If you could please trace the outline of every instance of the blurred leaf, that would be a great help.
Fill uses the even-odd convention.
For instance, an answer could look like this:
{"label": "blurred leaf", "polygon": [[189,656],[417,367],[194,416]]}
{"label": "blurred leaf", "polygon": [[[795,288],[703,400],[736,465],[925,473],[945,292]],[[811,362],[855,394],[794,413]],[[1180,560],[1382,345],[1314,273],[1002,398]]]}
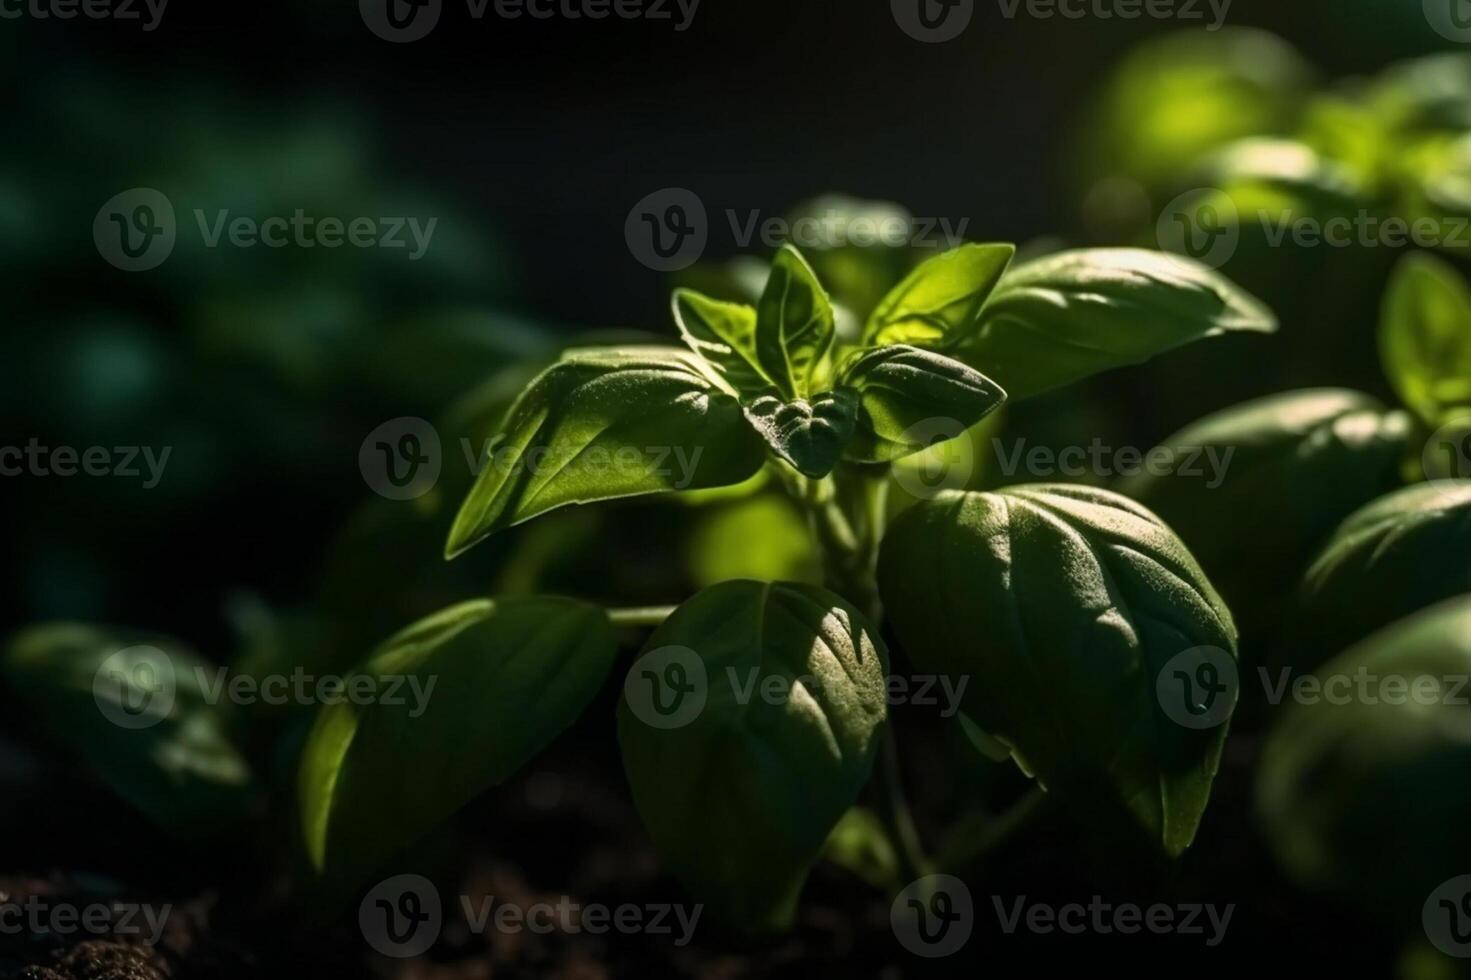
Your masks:
{"label": "blurred leaf", "polygon": [[1328,653],[1336,652],[1374,630],[1446,598],[1471,591],[1471,480],[1446,481],[1408,487],[1378,499],[1347,518],[1306,573],[1302,589],[1303,616],[1314,640]]}
{"label": "blurred leaf", "polygon": [[732,580],[785,581],[820,584],[822,576],[817,554],[806,522],[790,500],[782,494],[765,494],[709,510],[695,528],[688,545],[688,558],[695,584],[701,589]]}
{"label": "blurred leaf", "polygon": [[[1371,396],[1340,389],[1311,389],[1280,394],[1248,402],[1205,417],[1164,440],[1148,457],[1141,471],[1121,481],[1117,488],[1159,514],[1185,541],[1244,625],[1256,628],[1271,620],[1320,545],[1347,514],[1399,484],[1399,464],[1408,446],[1410,425],[1403,413],[1389,413]],[[1255,541],[1270,542],[1270,547],[1249,548],[1242,538],[1246,527]]]}
{"label": "blurred leaf", "polygon": [[180,835],[203,837],[223,832],[244,817],[253,797],[250,767],[226,736],[217,701],[210,696],[216,670],[172,640],[108,631],[79,624],[59,623],[31,627],[12,638],[0,660],[0,674],[38,714],[53,737],[80,755],[112,790],[159,825]]}
{"label": "blurred leaf", "polygon": [[1080,158],[1088,174],[1127,174],[1150,186],[1171,180],[1207,153],[1242,137],[1285,134],[1290,128],[1311,81],[1312,69],[1286,41],[1262,31],[1227,27],[1217,32],[1180,31],[1137,47],[1114,73],[1088,121],[1088,136]]}
{"label": "blurred leaf", "polygon": [[[370,874],[384,858],[416,841],[480,793],[506,780],[577,720],[604,681],[617,651],[611,625],[600,608],[562,599],[524,598],[464,603],[425,619],[388,640],[346,683],[348,691],[361,676],[376,679],[376,699],[351,699],[322,709],[304,750],[300,768],[301,821],[310,857],[317,870],[349,882]],[[387,694],[396,677],[398,696]]]}
{"label": "blurred leaf", "polygon": [[[1471,846],[1464,831],[1466,814],[1471,811],[1471,731],[1462,688],[1471,668],[1471,600],[1461,597],[1406,619],[1367,639],[1317,671],[1322,693],[1303,703],[1290,703],[1265,745],[1256,785],[1257,804],[1268,838],[1283,866],[1303,885],[1354,895],[1407,930],[1420,931],[1422,906],[1439,883],[1471,866]],[[1392,696],[1384,683],[1393,677],[1408,690]]]}
{"label": "blurred leaf", "polygon": [[884,891],[898,891],[902,886],[899,859],[882,823],[873,812],[862,807],[853,807],[846,812],[833,829],[824,846],[823,858],[851,872],[874,888]]}
{"label": "blurred leaf", "polygon": [[1385,370],[1396,392],[1423,422],[1436,427],[1451,409],[1471,407],[1471,291],[1457,270],[1429,254],[1417,253],[1406,257],[1396,268],[1385,296],[1380,325],[1379,344]]}

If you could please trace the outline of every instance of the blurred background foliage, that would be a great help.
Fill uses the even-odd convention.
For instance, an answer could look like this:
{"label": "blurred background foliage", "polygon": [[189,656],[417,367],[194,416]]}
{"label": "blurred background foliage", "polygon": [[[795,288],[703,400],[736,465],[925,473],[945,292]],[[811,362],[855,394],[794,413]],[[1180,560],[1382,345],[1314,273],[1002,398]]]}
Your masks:
{"label": "blurred background foliage", "polygon": [[[1245,664],[1294,662],[1294,639],[1279,629],[1294,581],[1343,517],[1396,485],[1428,422],[1401,417],[1375,340],[1386,282],[1407,248],[1275,246],[1253,215],[1471,217],[1471,57],[1428,30],[1419,0],[1238,0],[1227,30],[1171,32],[1156,24],[990,23],[940,51],[901,43],[884,9],[857,14],[845,3],[797,5],[773,32],[770,15],[711,5],[685,39],[631,25],[532,25],[387,51],[333,4],[218,12],[169,10],[171,36],[139,37],[114,25],[4,25],[0,39],[7,145],[0,157],[0,275],[5,278],[7,345],[0,363],[0,445],[172,446],[166,477],[154,490],[123,478],[9,479],[1,610],[8,626],[60,619],[176,635],[206,658],[258,675],[296,665],[344,671],[401,625],[470,595],[562,592],[624,605],[670,602],[701,586],[736,577],[819,579],[799,515],[762,480],[735,491],[571,510],[504,534],[452,564],[441,559],[449,522],[472,477],[463,448],[483,446],[522,383],[569,345],[672,338],[666,295],[675,284],[742,299],[764,278],[765,253],[737,248],[723,214],[870,213],[968,218],[967,239],[1019,241],[1025,256],[1077,245],[1158,245],[1172,209],[1212,228],[1234,213],[1239,244],[1222,270],[1266,301],[1283,320],[1277,337],[1223,337],[1023,403],[903,469],[917,481],[964,458],[964,485],[983,489],[1030,478],[1000,471],[993,444],[1152,446],[1191,423],[1250,400],[1318,386],[1340,389],[1259,454],[1269,461],[1326,431],[1318,479],[1333,484],[1328,501],[1268,470],[1235,496],[1165,502],[1248,628]],[[1265,894],[1278,868],[1325,901],[1308,946],[1324,945],[1339,900],[1356,896],[1370,907],[1466,870],[1435,845],[1465,826],[1464,717],[1290,711],[1283,729],[1259,698],[1243,710],[1194,873],[1223,894]],[[185,229],[195,208],[251,215],[438,216],[434,242],[420,262],[379,249],[210,249]],[[621,239],[628,207],[660,186],[689,186],[705,197],[715,227],[706,261],[669,278],[639,267]],[[179,246],[159,270],[129,275],[102,262],[89,233],[101,202],[135,185],[163,189],[180,216]],[[356,466],[362,439],[379,424],[404,415],[433,420],[443,445],[444,472],[433,492],[408,503],[375,497]],[[849,246],[811,256],[851,330],[924,251]],[[1401,668],[1464,656],[1464,613],[1439,608],[1347,652],[1344,664],[1401,656]],[[1415,980],[1451,974],[1399,930],[1400,902],[1384,945]],[[944,783],[945,805],[988,794],[1000,777],[978,756],[964,775]],[[1363,453],[1346,463],[1335,424],[1356,411],[1375,419]],[[1286,503],[1270,534],[1250,539],[1263,494]],[[0,749],[31,739],[10,711],[0,719]],[[1253,575],[1254,549],[1278,556],[1273,577]],[[712,71],[751,57],[770,70]],[[1464,274],[1467,248],[1440,252]]]}

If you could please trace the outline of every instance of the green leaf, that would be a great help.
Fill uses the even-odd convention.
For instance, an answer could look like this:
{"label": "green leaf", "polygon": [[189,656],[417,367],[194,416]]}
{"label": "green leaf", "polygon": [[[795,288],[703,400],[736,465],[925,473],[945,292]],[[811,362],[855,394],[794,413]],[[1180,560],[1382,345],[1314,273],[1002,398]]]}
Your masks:
{"label": "green leaf", "polygon": [[1007,393],[977,370],[937,353],[906,346],[890,346],[857,353],[840,373],[839,384],[858,392],[857,437],[848,445],[847,458],[861,462],[889,462],[930,448],[930,439],[916,427],[935,419],[953,420],[959,429],[967,429],[1003,405]]}
{"label": "green leaf", "polygon": [[352,882],[370,873],[387,857],[418,840],[474,797],[507,779],[577,720],[604,681],[617,652],[612,627],[602,609],[570,600],[533,597],[469,602],[439,612],[392,637],[355,674],[379,679],[379,692],[399,677],[397,697],[329,705],[319,714],[303,752],[299,776],[301,818],[309,855],[317,870]]}
{"label": "green leaf", "polygon": [[760,367],[756,354],[756,309],[746,305],[715,300],[688,289],[675,290],[673,302],[675,318],[685,342],[720,374],[729,385],[743,396],[757,395],[775,385]]}
{"label": "green leaf", "polygon": [[577,350],[537,377],[513,406],[475,484],[456,518],[446,550],[451,558],[495,532],[559,507],[663,491],[699,489],[737,484],[753,476],[766,462],[760,439],[747,422],[735,397],[708,375],[696,354],[670,348]]}
{"label": "green leaf", "polygon": [[863,343],[872,346],[895,344],[941,347],[954,343],[972,330],[983,307],[1015,256],[1015,246],[1008,244],[968,244],[932,258],[921,264],[883,299],[871,315],[864,332]]}
{"label": "green leaf", "polygon": [[1301,598],[1304,623],[1317,646],[1326,653],[1335,653],[1374,630],[1449,597],[1471,591],[1471,480],[1447,480],[1405,488],[1373,502],[1345,520],[1305,576]]}
{"label": "green leaf", "polygon": [[1465,678],[1471,674],[1471,598],[1460,597],[1400,621],[1363,641],[1316,672],[1318,684],[1305,698],[1289,698],[1277,728],[1267,738],[1258,772],[1256,798],[1266,835],[1285,868],[1304,886],[1347,892],[1418,929],[1425,898],[1449,876],[1471,866],[1471,839],[1465,832],[1466,814],[1471,811],[1471,726],[1466,725]]}
{"label": "green leaf", "polygon": [[[1386,413],[1378,401],[1367,395],[1345,389],[1308,389],[1280,394],[1244,403],[1200,419],[1165,440],[1145,458],[1138,470],[1115,487],[1154,511],[1179,534],[1229,604],[1246,634],[1269,630],[1290,602],[1301,573],[1336,526],[1357,508],[1400,485],[1399,468],[1409,443],[1410,424],[1404,413]],[[1272,545],[1250,549],[1250,560],[1244,558],[1244,537]]]}
{"label": "green leaf", "polygon": [[806,476],[816,479],[828,475],[838,463],[853,436],[857,422],[858,401],[854,391],[840,388],[817,396],[810,401],[800,400],[789,402],[770,396],[758,399],[746,410],[747,418],[776,454]]}
{"label": "green leaf", "polygon": [[1095,249],[1057,253],[1013,268],[1004,278],[982,313],[979,330],[953,354],[999,381],[1013,399],[1029,397],[1112,368],[1140,363],[1154,356],[1196,340],[1234,331],[1273,332],[1277,321],[1266,307],[1210,268],[1182,256],[1136,249]]}
{"label": "green leaf", "polygon": [[1152,513],[1115,493],[1077,486],[1033,485],[990,494],[948,492],[902,513],[884,541],[878,574],[882,599],[905,650],[920,671],[971,679],[961,707],[989,735],[1007,744],[1019,765],[1053,791],[1076,802],[1102,797],[1120,803],[1171,856],[1190,845],[1207,802],[1226,734],[1225,719],[1205,729],[1173,722],[1156,693],[1161,674],[1177,656],[1204,646],[1235,662],[1236,632],[1230,614],[1178,537]]}
{"label": "green leaf", "polygon": [[165,829],[187,836],[205,836],[225,830],[245,816],[253,796],[251,769],[227,736],[220,707],[209,695],[219,671],[173,640],[67,623],[32,626],[13,637],[0,660],[0,674],[38,715],[54,738],[82,757],[115,793]]}
{"label": "green leaf", "polygon": [[831,833],[824,847],[823,858],[851,872],[876,889],[888,891],[899,891],[904,885],[900,862],[883,824],[873,812],[861,807],[853,807],[845,813]]}
{"label": "green leaf", "polygon": [[823,389],[829,367],[828,357],[835,335],[834,313],[830,301],[811,268],[795,248],[787,244],[777,255],[765,290],[759,302],[756,332],[756,353],[761,367],[788,400],[805,397]]}
{"label": "green leaf", "polygon": [[1460,274],[1444,261],[1422,252],[1407,257],[1396,268],[1385,296],[1379,335],[1382,363],[1398,396],[1427,424],[1438,427],[1450,409],[1471,406],[1471,294]]}
{"label": "green leaf", "polygon": [[[802,884],[832,830],[869,779],[886,713],[887,652],[877,632],[851,605],[823,589],[803,585],[732,582],[706,589],[683,604],[649,639],[645,654],[631,669],[618,719],[623,758],[637,807],[659,851],[694,894],[730,923],[753,930],[783,928],[791,923]],[[659,687],[661,681],[681,681],[678,688]]]}

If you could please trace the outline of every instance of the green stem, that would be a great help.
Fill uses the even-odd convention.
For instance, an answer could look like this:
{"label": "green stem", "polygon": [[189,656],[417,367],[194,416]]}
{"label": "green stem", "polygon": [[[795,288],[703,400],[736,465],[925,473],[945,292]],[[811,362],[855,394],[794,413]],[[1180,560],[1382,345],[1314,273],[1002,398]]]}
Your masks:
{"label": "green stem", "polygon": [[615,627],[658,627],[678,608],[674,606],[662,606],[660,607],[644,607],[607,610],[608,617]]}
{"label": "green stem", "polygon": [[[827,587],[851,601],[868,616],[876,629],[881,623],[882,610],[876,580],[877,553],[885,530],[889,473],[885,471],[846,474],[863,482],[851,496],[857,514],[846,513],[841,505],[844,498],[832,477],[809,481],[794,474],[785,480],[788,491],[806,513],[822,558]],[[891,723],[885,727],[878,763],[878,787],[881,817],[907,880],[912,881],[928,874],[929,863],[905,795],[897,745]]]}

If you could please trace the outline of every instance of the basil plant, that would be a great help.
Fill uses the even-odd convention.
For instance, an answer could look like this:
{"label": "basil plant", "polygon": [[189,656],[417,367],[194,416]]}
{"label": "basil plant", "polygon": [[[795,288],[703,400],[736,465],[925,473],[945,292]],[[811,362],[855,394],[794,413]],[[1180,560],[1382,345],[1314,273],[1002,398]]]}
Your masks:
{"label": "basil plant", "polygon": [[[889,725],[889,680],[904,673],[950,679],[966,729],[1016,761],[1050,801],[1112,812],[1173,857],[1191,844],[1207,803],[1231,712],[1199,678],[1210,657],[1237,658],[1233,617],[1179,537],[1147,508],[1109,490],[1036,484],[994,492],[926,491],[907,509],[888,499],[897,463],[977,424],[1004,405],[1223,331],[1273,331],[1272,314],[1218,274],[1186,258],[1133,249],[1066,251],[1015,265],[1012,245],[968,244],[922,262],[888,289],[857,329],[839,330],[838,306],[802,253],[781,249],[753,306],[678,289],[671,304],[681,344],[572,349],[530,382],[511,407],[446,542],[451,559],[500,531],[560,508],[639,495],[736,487],[761,476],[790,495],[805,516],[825,584],[725,580],[669,608],[611,609],[564,597],[477,599],[441,612],[388,640],[359,670],[437,680],[440,693],[418,716],[388,704],[330,706],[317,717],[300,766],[301,818],[311,860],[324,876],[366,876],[484,790],[504,781],[576,721],[609,681],[623,684],[617,728],[632,799],[667,866],[709,910],[741,929],[778,930],[790,924],[812,864],[860,852],[889,856],[868,879],[895,891],[922,874],[961,867],[975,857],[964,832],[943,849],[922,841],[904,804],[902,752]],[[642,651],[620,659],[618,647],[639,639]]]}

